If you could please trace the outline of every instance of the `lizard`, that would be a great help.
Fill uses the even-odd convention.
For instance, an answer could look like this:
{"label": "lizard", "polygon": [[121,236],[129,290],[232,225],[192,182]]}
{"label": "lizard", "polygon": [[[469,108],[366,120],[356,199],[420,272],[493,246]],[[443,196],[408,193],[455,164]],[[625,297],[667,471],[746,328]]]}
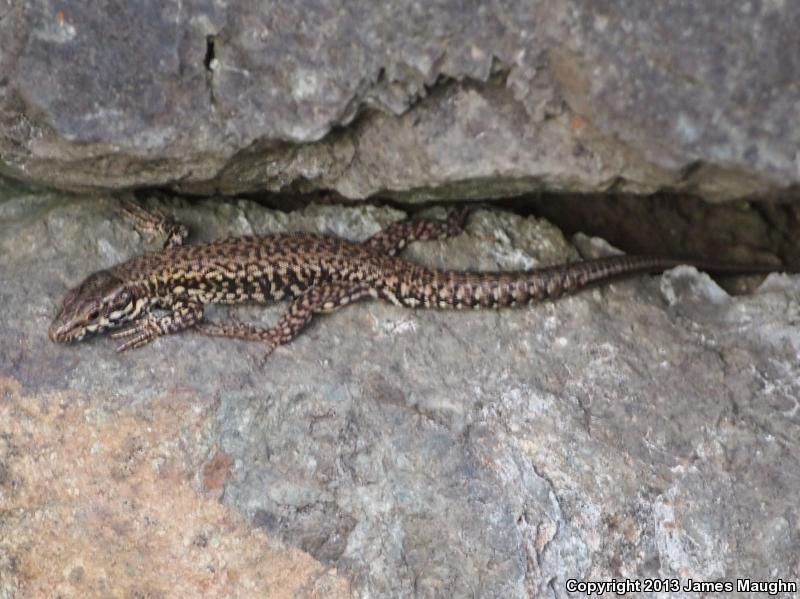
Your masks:
{"label": "lizard", "polygon": [[[137,256],[115,266],[95,272],[67,293],[48,331],[53,342],[74,342],[92,334],[111,332],[111,338],[123,340],[117,352],[144,346],[158,337],[192,328],[203,334],[266,342],[268,356],[275,348],[292,340],[319,314],[328,313],[365,298],[378,298],[406,308],[502,308],[556,299],[565,294],[622,277],[659,272],[684,264],[720,274],[754,274],[778,271],[774,265],[733,263],[644,255],[616,255],[522,271],[481,272],[436,270],[404,260],[397,255],[412,241],[448,238],[463,232],[470,208],[455,209],[443,220],[419,219],[394,222],[362,243],[311,233],[289,233],[231,238],[200,245],[186,244],[189,229],[159,209],[147,209],[135,202],[125,202],[122,209],[140,231],[165,235],[163,249]],[[204,319],[205,304],[267,303],[289,299],[289,309],[269,328],[236,321],[215,324]],[[153,311],[164,310],[166,314],[159,317]]]}

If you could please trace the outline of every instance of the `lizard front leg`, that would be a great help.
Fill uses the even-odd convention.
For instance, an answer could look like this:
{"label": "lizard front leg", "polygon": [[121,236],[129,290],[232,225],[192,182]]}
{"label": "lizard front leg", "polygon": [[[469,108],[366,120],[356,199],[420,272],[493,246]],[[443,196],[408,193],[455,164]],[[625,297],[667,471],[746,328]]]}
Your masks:
{"label": "lizard front leg", "polygon": [[122,211],[132,222],[134,227],[139,233],[149,237],[158,234],[163,235],[165,239],[163,247],[167,249],[182,245],[188,236],[188,228],[160,210],[154,208],[150,209],[145,208],[135,201],[125,199],[122,203]]}
{"label": "lizard front leg", "polygon": [[173,305],[171,314],[159,318],[152,313],[148,312],[125,328],[111,334],[113,339],[127,339],[115,350],[119,352],[144,346],[156,338],[163,335],[178,332],[195,325],[203,319],[203,306],[193,302],[178,302]]}
{"label": "lizard front leg", "polygon": [[473,208],[467,207],[461,207],[452,211],[445,220],[434,220],[430,219],[408,220],[392,224],[383,229],[364,242],[364,245],[380,253],[394,256],[405,248],[408,243],[417,240],[427,240],[442,239],[455,236],[463,232],[466,220]]}
{"label": "lizard front leg", "polygon": [[268,346],[268,355],[278,346],[289,342],[301,332],[310,322],[314,314],[330,313],[339,308],[368,296],[376,297],[376,290],[357,282],[324,283],[310,288],[292,301],[287,312],[271,327],[263,328],[249,324],[236,322],[223,324],[201,323],[196,327],[198,331],[206,335],[228,337],[266,342]]}

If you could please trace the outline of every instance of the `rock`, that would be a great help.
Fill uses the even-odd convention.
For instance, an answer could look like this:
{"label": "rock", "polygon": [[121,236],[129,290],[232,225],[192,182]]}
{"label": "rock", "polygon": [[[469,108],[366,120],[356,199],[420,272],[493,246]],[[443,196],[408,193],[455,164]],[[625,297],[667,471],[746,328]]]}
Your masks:
{"label": "rock", "polygon": [[[272,593],[368,596],[566,596],[566,580],[670,578],[712,580],[795,578],[800,555],[797,524],[800,460],[798,437],[800,283],[797,276],[772,275],[750,296],[729,296],[704,274],[687,267],[519,310],[459,313],[411,311],[371,301],[320,318],[308,331],[261,363],[263,348],[256,344],[185,334],[170,336],[138,350],[116,355],[107,337],[68,346],[52,345],[45,332],[63,293],[89,273],[150,247],[119,217],[113,202],[3,189],[0,204],[0,378],[0,531],[0,583],[24,596],[45,589],[85,596],[101,585],[107,595],[162,593],[208,584],[210,597],[226,584],[268,585]],[[484,209],[471,217],[467,233],[449,241],[413,244],[408,259],[457,268],[525,268],[576,257],[557,229],[543,221]],[[315,206],[293,213],[270,212],[249,201],[170,204],[201,240],[231,234],[308,228],[362,240],[402,214],[390,208]],[[246,321],[270,322],[282,309],[230,309]],[[209,317],[224,320],[230,310],[220,307]]]}
{"label": "rock", "polygon": [[119,597],[124,596],[160,597],[303,596],[350,597],[348,581],[332,567],[248,525],[240,515],[204,493],[197,483],[198,470],[209,451],[208,424],[213,415],[213,398],[199,399],[178,386],[143,404],[111,394],[88,394],[82,389],[29,394],[5,371],[0,377],[1,459],[6,471],[0,482],[4,515],[0,551],[0,595],[5,596]]}
{"label": "rock", "polygon": [[176,5],[109,3],[103,11],[87,5],[36,0],[24,3],[0,2],[0,73],[0,171],[15,177],[69,189],[162,186],[195,193],[330,189],[352,199],[379,193],[408,201],[460,197],[497,197],[544,189],[576,192],[681,190],[712,199],[790,195],[800,180],[797,158],[800,59],[791,51],[800,19],[800,5],[788,2],[747,3],[735,8],[720,0],[697,3],[672,0],[657,3],[561,0],[550,2],[373,2],[225,3],[191,0]]}

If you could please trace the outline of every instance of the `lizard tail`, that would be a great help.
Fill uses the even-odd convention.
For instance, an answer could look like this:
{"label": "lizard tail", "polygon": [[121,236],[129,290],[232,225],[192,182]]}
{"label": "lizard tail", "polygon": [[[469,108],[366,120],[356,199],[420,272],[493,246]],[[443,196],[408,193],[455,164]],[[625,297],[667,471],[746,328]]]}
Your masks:
{"label": "lizard tail", "polygon": [[641,255],[619,255],[527,271],[492,272],[439,271],[417,268],[413,276],[381,290],[379,294],[389,301],[411,307],[440,308],[491,308],[520,305],[556,298],[596,284],[637,274],[656,273],[684,264],[716,274],[766,274],[770,272],[792,270],[773,265],[720,262]]}

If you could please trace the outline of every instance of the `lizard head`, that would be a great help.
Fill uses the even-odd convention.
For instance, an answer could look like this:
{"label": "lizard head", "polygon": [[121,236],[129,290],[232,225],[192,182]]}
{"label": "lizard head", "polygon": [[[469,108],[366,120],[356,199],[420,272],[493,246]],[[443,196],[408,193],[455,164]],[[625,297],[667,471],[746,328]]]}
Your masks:
{"label": "lizard head", "polygon": [[57,314],[49,328],[49,336],[52,341],[67,342],[81,340],[88,334],[98,333],[120,325],[133,319],[138,311],[134,293],[122,281],[107,270],[103,270],[90,275],[78,286],[67,293]]}

